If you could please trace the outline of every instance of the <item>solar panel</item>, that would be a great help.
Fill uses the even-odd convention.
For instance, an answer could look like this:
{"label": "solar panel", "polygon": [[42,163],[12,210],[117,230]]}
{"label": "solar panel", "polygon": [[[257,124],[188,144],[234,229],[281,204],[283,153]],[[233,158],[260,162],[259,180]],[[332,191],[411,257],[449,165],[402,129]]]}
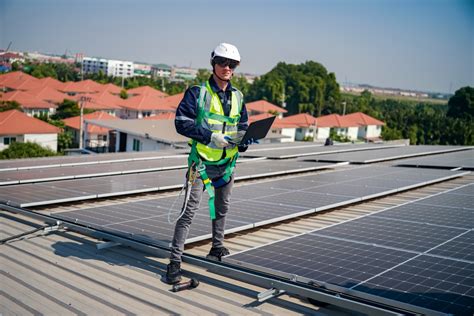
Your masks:
{"label": "solar panel", "polygon": [[[279,188],[279,184],[284,183],[288,179],[281,179],[236,186],[233,191],[226,227],[228,233],[259,226],[327,209],[360,201],[372,197],[373,191],[368,195],[363,191],[358,191],[359,195],[347,196],[334,193],[321,193],[317,191],[327,186],[334,186],[334,182],[329,182],[317,187],[312,186],[322,174],[314,174],[310,176],[298,176],[290,178],[296,186],[292,188]],[[167,218],[168,210],[179,211],[183,201],[176,201],[176,195],[166,197],[93,208],[53,214],[57,218],[70,220],[102,230],[119,229],[125,234],[132,236],[139,234],[141,240],[146,239],[150,243],[165,244],[170,242],[171,234],[168,234],[174,225],[168,223]],[[387,167],[367,168],[363,168],[331,172],[323,175],[344,173],[352,179],[357,175],[359,184],[363,187],[365,179],[377,178],[390,183],[391,179],[387,174],[404,174],[403,168]],[[208,238],[210,233],[208,228],[204,229],[198,224],[195,228],[191,227],[188,243]],[[434,174],[429,170],[433,181],[448,176],[458,176],[464,173],[438,170],[438,174]],[[207,202],[202,202],[198,217],[209,226]],[[388,194],[398,191],[381,186],[376,195]],[[162,224],[153,224],[153,229],[149,229],[149,221],[152,219]],[[166,239],[156,239],[156,235],[167,236]],[[314,192],[306,192],[306,188],[314,188]],[[145,227],[140,228],[143,223],[147,223]],[[361,173],[361,169],[365,169],[365,174]],[[96,215],[98,220],[93,219]]]}
{"label": "solar panel", "polygon": [[84,165],[65,167],[54,167],[43,169],[23,170],[8,171],[0,172],[0,186],[21,183],[43,182],[70,179],[74,179],[94,177],[99,177],[109,175],[117,175],[175,169],[181,169],[187,167],[187,156],[183,156],[170,159],[164,159],[144,160],[102,164]]}
{"label": "solar panel", "polygon": [[121,153],[115,153],[92,155],[70,156],[22,159],[6,160],[0,161],[0,171],[6,171],[21,170],[43,168],[95,164],[117,162],[133,161],[168,158],[185,154],[187,151],[183,149],[174,149],[170,150],[141,152]]}
{"label": "solar panel", "polygon": [[[355,296],[417,312],[428,313],[439,312],[460,315],[471,315],[474,311],[474,210],[463,206],[469,203],[474,184],[469,185],[352,220],[228,256],[225,261],[287,278],[291,280],[307,283],[312,282]],[[438,202],[454,196],[463,202],[448,206],[436,206],[426,203],[434,199]]]}
{"label": "solar panel", "polygon": [[[156,172],[115,176],[108,176],[92,179],[81,179],[58,181],[47,183],[21,184],[10,186],[4,186],[0,188],[0,200],[15,206],[28,207],[73,201],[144,192],[159,191],[180,188],[184,182],[185,170],[169,170]],[[250,179],[254,178],[330,168],[336,167],[336,164],[326,163],[288,161],[284,163],[276,161],[252,161],[238,164],[236,168],[236,180]]]}
{"label": "solar panel", "polygon": [[443,168],[452,169],[457,168],[461,168],[467,170],[474,170],[474,150],[469,150],[451,153],[442,154],[435,157],[430,157],[416,158],[404,160],[399,162],[398,165],[403,166],[422,167]]}
{"label": "solar panel", "polygon": [[472,147],[460,146],[428,146],[419,145],[415,146],[406,146],[394,148],[389,148],[351,152],[331,154],[321,154],[317,156],[310,156],[303,158],[306,160],[333,162],[347,161],[351,163],[360,164],[366,164],[384,161],[416,156],[437,154],[449,152],[465,150]]}
{"label": "solar panel", "polygon": [[399,266],[396,266],[382,274],[375,277],[360,285],[353,288],[354,290],[367,293],[392,300],[448,314],[461,315],[471,315],[474,311],[474,300],[473,285],[474,263],[456,261],[448,258],[439,258],[425,255],[421,255]]}
{"label": "solar panel", "polygon": [[390,148],[403,146],[405,145],[377,144],[343,144],[345,145],[325,146],[319,145],[297,146],[270,148],[260,148],[257,146],[248,150],[241,155],[245,157],[265,157],[273,159],[281,159],[296,158],[304,156],[317,155],[321,154],[345,152],[351,151],[368,150]]}

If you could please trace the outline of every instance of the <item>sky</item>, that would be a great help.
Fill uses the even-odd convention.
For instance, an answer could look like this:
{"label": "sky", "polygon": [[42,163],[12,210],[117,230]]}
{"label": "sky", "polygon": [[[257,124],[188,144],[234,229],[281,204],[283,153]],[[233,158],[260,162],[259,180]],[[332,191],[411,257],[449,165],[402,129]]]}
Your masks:
{"label": "sky", "polygon": [[334,72],[339,83],[349,82],[396,88],[452,93],[461,87],[474,84],[474,1],[470,0],[237,0],[230,1],[196,0],[0,0],[0,48],[5,49],[12,41],[11,50],[63,54],[67,50],[69,54],[81,52],[88,56],[210,69],[209,60],[211,50],[221,42],[236,44],[243,58],[238,72],[260,75],[269,71],[280,62],[299,64],[311,60],[321,63],[330,72]]}

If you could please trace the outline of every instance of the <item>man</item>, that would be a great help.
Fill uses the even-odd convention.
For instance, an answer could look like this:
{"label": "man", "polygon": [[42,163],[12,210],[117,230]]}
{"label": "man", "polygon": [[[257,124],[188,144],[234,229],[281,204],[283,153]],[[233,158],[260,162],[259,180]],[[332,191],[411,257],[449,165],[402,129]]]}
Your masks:
{"label": "man", "polygon": [[207,82],[199,86],[193,86],[187,90],[176,112],[175,126],[178,133],[190,138],[191,151],[188,160],[189,167],[187,176],[199,174],[192,184],[188,203],[183,214],[176,223],[171,248],[170,262],[168,266],[165,281],[170,284],[178,283],[181,279],[181,257],[192,220],[199,207],[203,191],[207,191],[209,195],[209,206],[212,223],[212,247],[207,258],[220,261],[222,257],[230,253],[223,245],[224,238],[225,219],[229,206],[231,192],[234,180],[233,171],[239,152],[245,151],[251,142],[238,146],[228,141],[236,138],[238,131],[245,131],[248,127],[248,117],[242,93],[231,85],[230,81],[236,68],[240,63],[240,54],[235,46],[227,43],[221,43],[212,51],[210,61],[214,72]]}

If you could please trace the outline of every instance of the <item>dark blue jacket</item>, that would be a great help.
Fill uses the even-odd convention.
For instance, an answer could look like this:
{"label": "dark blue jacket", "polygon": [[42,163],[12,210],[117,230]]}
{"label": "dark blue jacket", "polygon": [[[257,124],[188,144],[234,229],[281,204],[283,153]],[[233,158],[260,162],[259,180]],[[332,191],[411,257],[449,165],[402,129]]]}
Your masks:
{"label": "dark blue jacket", "polygon": [[[201,86],[192,86],[186,90],[184,96],[177,109],[176,113],[175,126],[178,133],[189,138],[194,139],[199,142],[207,145],[211,140],[211,131],[200,126],[196,126],[195,121],[197,117],[198,102]],[[230,112],[231,102],[231,92],[237,90],[229,83],[225,91],[220,89],[211,75],[209,81],[211,89],[219,96],[225,115],[228,116]],[[240,114],[241,116],[238,126],[238,130],[247,130],[248,126],[248,116],[245,104],[244,103]],[[245,151],[247,147],[239,147],[239,151]]]}

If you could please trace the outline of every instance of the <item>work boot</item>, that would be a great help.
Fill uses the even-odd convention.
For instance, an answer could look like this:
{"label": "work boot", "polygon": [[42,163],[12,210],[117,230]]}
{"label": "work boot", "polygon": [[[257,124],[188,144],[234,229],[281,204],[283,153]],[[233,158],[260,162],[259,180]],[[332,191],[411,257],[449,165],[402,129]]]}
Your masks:
{"label": "work boot", "polygon": [[167,268],[166,277],[165,275],[164,281],[169,284],[175,284],[181,281],[182,277],[182,273],[180,265],[180,264],[181,263],[172,261],[168,264]]}
{"label": "work boot", "polygon": [[212,247],[209,253],[206,257],[208,259],[217,261],[221,261],[222,257],[225,256],[229,255],[230,253],[228,249],[224,247]]}

